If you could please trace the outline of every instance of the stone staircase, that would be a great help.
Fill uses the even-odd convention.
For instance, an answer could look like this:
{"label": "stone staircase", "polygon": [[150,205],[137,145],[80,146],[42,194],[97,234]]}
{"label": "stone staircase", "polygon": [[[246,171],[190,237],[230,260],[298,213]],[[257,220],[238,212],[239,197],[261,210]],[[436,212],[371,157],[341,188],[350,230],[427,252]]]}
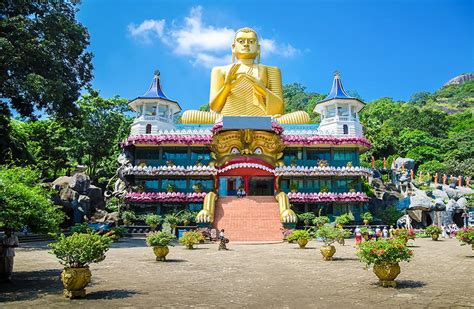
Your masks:
{"label": "stone staircase", "polygon": [[216,203],[215,210],[215,215],[213,227],[219,230],[224,229],[226,237],[232,242],[268,242],[281,241],[283,237],[281,229],[282,225],[279,218],[279,208],[278,204],[273,196],[249,196],[244,198],[230,197],[219,197]]}

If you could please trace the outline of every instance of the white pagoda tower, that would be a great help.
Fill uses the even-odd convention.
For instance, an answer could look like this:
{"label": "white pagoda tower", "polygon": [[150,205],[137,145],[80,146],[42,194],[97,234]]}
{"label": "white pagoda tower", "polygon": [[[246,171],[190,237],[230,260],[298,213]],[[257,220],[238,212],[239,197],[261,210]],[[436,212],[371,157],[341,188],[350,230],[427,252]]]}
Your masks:
{"label": "white pagoda tower", "polygon": [[321,115],[321,122],[319,128],[322,131],[334,135],[345,135],[361,137],[363,136],[363,130],[359,120],[358,112],[365,106],[365,103],[356,98],[349,96],[344,89],[338,71],[335,74],[331,91],[325,99],[317,103],[313,111]]}
{"label": "white pagoda tower", "polygon": [[159,71],[155,71],[154,77],[151,85],[147,92],[131,101],[129,103],[130,108],[137,112],[137,116],[134,121],[131,127],[131,135],[157,134],[158,131],[171,130],[175,128],[174,121],[176,116],[181,110],[181,108],[177,101],[169,99],[164,93],[161,87],[160,80],[160,75]]}

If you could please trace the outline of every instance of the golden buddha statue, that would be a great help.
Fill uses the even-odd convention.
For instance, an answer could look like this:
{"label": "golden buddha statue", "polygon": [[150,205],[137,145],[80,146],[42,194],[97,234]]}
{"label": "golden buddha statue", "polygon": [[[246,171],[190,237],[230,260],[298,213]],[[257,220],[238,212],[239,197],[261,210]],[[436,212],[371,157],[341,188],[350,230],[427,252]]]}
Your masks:
{"label": "golden buddha statue", "polygon": [[282,93],[281,73],[277,67],[272,67],[260,64],[260,47],[257,34],[252,28],[242,28],[237,31],[232,46],[232,55],[233,63],[229,65],[214,67],[211,74],[210,99],[210,112],[193,110],[186,111],[181,118],[182,123],[189,124],[213,124],[219,116],[273,116],[282,124],[304,124],[309,123],[309,115],[302,110],[284,115],[284,105]]}

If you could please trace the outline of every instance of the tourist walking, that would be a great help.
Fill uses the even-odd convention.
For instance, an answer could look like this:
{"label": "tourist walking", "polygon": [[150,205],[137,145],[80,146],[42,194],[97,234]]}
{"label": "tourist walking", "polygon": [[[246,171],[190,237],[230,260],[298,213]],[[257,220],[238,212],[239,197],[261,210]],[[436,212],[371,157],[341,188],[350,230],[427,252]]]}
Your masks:
{"label": "tourist walking", "polygon": [[1,245],[0,250],[0,280],[6,282],[11,282],[11,278],[13,270],[14,259],[15,253],[15,248],[19,246],[18,236],[13,235],[13,230],[9,228],[5,228],[5,234],[2,238],[0,244]]}
{"label": "tourist walking", "polygon": [[221,229],[220,233],[219,234],[220,243],[218,249],[219,250],[228,250],[226,246],[226,245],[229,241],[225,236],[224,229]]}
{"label": "tourist walking", "polygon": [[394,225],[391,225],[389,231],[390,238],[393,239],[395,238],[395,230],[393,226]]}
{"label": "tourist walking", "polygon": [[362,237],[361,230],[358,225],[357,227],[356,225],[355,231],[354,229],[355,239],[355,244],[356,246],[360,244],[362,241]]}
{"label": "tourist walking", "polygon": [[388,230],[386,226],[385,225],[382,231],[383,237],[384,238],[388,238],[389,231]]}
{"label": "tourist walking", "polygon": [[448,228],[444,225],[441,226],[442,232],[442,238],[446,238],[447,236],[446,228]]}
{"label": "tourist walking", "polygon": [[375,239],[377,240],[382,237],[382,232],[379,226],[377,226],[375,230]]}

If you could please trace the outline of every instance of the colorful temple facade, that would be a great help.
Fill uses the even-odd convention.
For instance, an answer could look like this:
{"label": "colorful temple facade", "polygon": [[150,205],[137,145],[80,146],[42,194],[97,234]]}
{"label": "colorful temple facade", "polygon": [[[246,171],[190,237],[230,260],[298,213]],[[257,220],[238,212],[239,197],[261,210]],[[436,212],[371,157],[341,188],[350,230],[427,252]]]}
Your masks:
{"label": "colorful temple facade", "polygon": [[[230,240],[253,241],[281,240],[281,228],[286,225],[293,226],[297,223],[297,213],[310,211],[331,217],[351,212],[358,221],[369,198],[362,192],[362,179],[371,176],[371,170],[360,166],[359,155],[371,146],[364,137],[358,114],[365,103],[348,95],[344,89],[339,74],[335,75],[330,94],[315,106],[314,111],[321,115],[321,124],[310,124],[306,113],[298,112],[282,115],[284,104],[281,92],[281,77],[278,69],[248,61],[241,53],[252,53],[252,44],[258,44],[257,34],[249,28],[237,31],[232,51],[237,57],[237,64],[216,68],[212,71],[210,112],[188,111],[182,115],[181,123],[176,123],[182,107],[165,95],[162,88],[159,73],[155,73],[151,86],[145,94],[131,101],[129,105],[137,114],[129,137],[120,144],[129,163],[122,171],[133,190],[125,195],[125,200],[136,213],[150,213],[165,214],[187,209],[198,212],[197,221],[201,224],[225,229]],[[236,196],[239,188],[244,189],[247,196],[239,200]],[[231,78],[236,75],[232,85],[223,81]],[[252,86],[256,92],[244,92]],[[223,73],[223,78],[216,77],[216,73]],[[271,104],[282,107],[267,108]]]}

